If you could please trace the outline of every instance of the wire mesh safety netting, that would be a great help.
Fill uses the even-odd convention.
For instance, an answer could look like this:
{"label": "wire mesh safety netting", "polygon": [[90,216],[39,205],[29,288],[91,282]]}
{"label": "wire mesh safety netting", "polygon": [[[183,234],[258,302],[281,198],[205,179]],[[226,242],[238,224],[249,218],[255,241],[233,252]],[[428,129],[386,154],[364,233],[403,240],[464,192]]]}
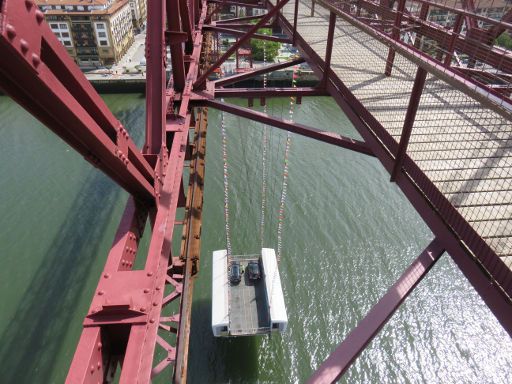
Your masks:
{"label": "wire mesh safety netting", "polygon": [[[512,245],[512,159],[510,154],[512,130],[510,100],[512,73],[512,44],[511,31],[512,5],[502,0],[478,1],[442,1],[434,3],[421,0],[405,1],[339,1],[323,0],[314,4],[309,1],[299,1],[297,32],[321,58],[325,57],[327,34],[331,9],[337,13],[331,63],[331,69],[357,99],[386,131],[379,138],[394,156],[400,140],[415,78],[420,63],[428,72],[412,130],[407,152],[412,162],[404,163],[404,170],[437,210],[445,213],[443,218],[470,248],[476,243],[471,240],[481,238],[490,248],[483,253],[475,244],[472,250],[492,275],[504,277],[498,282],[506,291],[511,291]],[[283,9],[283,16],[293,25],[294,7],[293,1]],[[388,41],[397,41],[405,50],[390,50]],[[413,164],[408,171],[406,164]]]}

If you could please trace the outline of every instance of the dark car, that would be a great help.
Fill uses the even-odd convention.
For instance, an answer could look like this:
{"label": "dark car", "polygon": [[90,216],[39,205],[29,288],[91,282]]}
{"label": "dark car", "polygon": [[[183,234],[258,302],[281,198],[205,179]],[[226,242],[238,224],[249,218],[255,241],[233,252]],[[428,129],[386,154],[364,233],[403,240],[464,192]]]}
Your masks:
{"label": "dark car", "polygon": [[238,261],[232,261],[229,268],[228,273],[229,271],[229,280],[231,284],[236,284],[240,283],[241,279],[241,269],[240,262]]}
{"label": "dark car", "polygon": [[261,273],[259,263],[258,261],[250,261],[247,266],[246,272],[247,270],[249,280],[253,281],[255,280],[259,280],[261,277]]}

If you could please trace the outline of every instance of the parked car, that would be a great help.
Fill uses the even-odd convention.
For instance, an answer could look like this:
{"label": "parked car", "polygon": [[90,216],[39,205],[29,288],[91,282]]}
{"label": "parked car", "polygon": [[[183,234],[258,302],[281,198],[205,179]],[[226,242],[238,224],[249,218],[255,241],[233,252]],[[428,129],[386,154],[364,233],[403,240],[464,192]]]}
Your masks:
{"label": "parked car", "polygon": [[247,266],[246,272],[247,270],[249,280],[253,281],[258,280],[261,278],[261,273],[260,266],[258,261],[250,261]]}
{"label": "parked car", "polygon": [[229,280],[231,284],[235,285],[241,282],[241,269],[240,262],[238,261],[232,261],[230,265],[228,270]]}

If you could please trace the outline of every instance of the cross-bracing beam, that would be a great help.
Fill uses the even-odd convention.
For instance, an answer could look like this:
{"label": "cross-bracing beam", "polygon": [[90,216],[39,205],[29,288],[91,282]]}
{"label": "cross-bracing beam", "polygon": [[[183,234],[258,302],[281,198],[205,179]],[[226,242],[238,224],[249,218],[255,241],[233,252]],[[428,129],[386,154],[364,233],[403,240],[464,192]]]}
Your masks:
{"label": "cross-bracing beam", "polygon": [[234,44],[213,64],[200,76],[194,84],[194,87],[197,88],[202,87],[205,82],[210,74],[216,69],[238,49],[243,44],[248,40],[274,16],[284,7],[289,0],[282,0],[274,7],[268,11],[266,15],[259,20],[254,26],[250,28],[246,34],[242,37]]}
{"label": "cross-bracing beam", "polygon": [[265,66],[261,68],[228,77],[213,81],[216,87],[220,87],[233,84],[237,82],[241,81],[257,76],[267,73],[297,65],[306,61],[302,58],[297,59],[281,63],[273,64]]}
{"label": "cross-bracing beam", "polygon": [[334,132],[324,131],[309,127],[301,124],[271,116],[265,113],[256,111],[246,108],[209,99],[206,103],[207,106],[242,117],[247,118],[265,124],[289,131],[294,133],[351,150],[368,155],[374,155],[364,142],[345,137]]}
{"label": "cross-bracing beam", "polygon": [[434,239],[408,268],[404,272],[396,282],[350,333],[345,338],[342,342],[321,365],[309,380],[309,384],[329,384],[337,381],[384,326],[402,303],[427,274],[445,251],[440,241]]}

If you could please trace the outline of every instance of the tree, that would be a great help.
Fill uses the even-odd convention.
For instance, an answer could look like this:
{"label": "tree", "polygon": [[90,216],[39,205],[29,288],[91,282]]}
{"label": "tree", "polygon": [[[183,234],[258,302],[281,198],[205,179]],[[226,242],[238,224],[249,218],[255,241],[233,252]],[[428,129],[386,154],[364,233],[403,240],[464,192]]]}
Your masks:
{"label": "tree", "polygon": [[507,32],[503,32],[495,41],[495,44],[499,46],[507,49],[512,50],[512,38]]}
{"label": "tree", "polygon": [[[264,57],[264,47],[266,51],[266,61],[271,63],[278,54],[281,44],[277,42],[261,40],[257,39],[252,39],[251,44],[252,54],[253,60],[259,61],[263,61]],[[271,35],[271,29],[265,28],[266,29],[261,29],[257,32],[261,34]]]}

